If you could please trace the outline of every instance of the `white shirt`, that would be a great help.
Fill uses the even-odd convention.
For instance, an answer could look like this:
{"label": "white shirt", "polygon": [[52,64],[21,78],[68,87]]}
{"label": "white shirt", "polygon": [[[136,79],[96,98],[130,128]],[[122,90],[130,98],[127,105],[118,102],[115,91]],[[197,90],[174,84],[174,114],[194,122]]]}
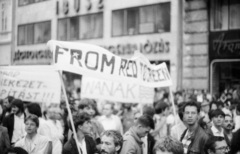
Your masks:
{"label": "white shirt", "polygon": [[144,137],[140,139],[143,141],[142,147],[143,149],[143,154],[148,154],[148,140],[147,135]]}
{"label": "white shirt", "polygon": [[30,154],[45,154],[48,147],[49,139],[47,137],[37,134],[33,137],[33,139],[31,140],[27,138],[26,137],[26,136],[17,142],[16,141],[15,147],[20,147],[24,149]]}
{"label": "white shirt", "polygon": [[213,131],[213,136],[225,137],[224,136],[224,132],[223,127],[220,132],[214,125],[211,127],[212,133]]}
{"label": "white shirt", "polygon": [[123,127],[121,121],[119,117],[115,115],[111,115],[110,117],[106,117],[105,115],[101,116],[100,116],[98,120],[103,126],[104,128],[104,130],[116,130],[120,132],[122,135],[123,133]]}
{"label": "white shirt", "polygon": [[57,120],[55,124],[53,120],[47,120],[48,127],[50,128],[50,135],[49,137],[52,142],[52,154],[61,154],[62,152],[62,144],[60,140],[63,139],[63,129],[60,121]]}
{"label": "white shirt", "polygon": [[171,136],[179,141],[180,141],[181,136],[183,133],[187,128],[182,121],[172,127],[170,133]]}
{"label": "white shirt", "polygon": [[19,117],[15,115],[14,116],[14,128],[12,138],[11,143],[14,143],[21,139],[26,133],[25,132],[24,116],[24,114],[23,114]]}
{"label": "white shirt", "polygon": [[86,144],[85,139],[85,137],[80,143],[79,139],[78,142],[77,142],[81,152],[83,152],[80,154],[87,154]]}
{"label": "white shirt", "polygon": [[49,137],[51,136],[51,129],[48,124],[48,122],[44,119],[40,117],[39,118],[39,127],[37,131],[38,131],[38,134]]}

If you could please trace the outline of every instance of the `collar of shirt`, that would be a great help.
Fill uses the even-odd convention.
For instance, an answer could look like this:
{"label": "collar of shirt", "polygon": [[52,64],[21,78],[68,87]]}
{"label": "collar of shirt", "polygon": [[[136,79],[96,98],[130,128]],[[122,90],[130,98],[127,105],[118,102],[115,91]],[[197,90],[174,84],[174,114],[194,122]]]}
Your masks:
{"label": "collar of shirt", "polygon": [[220,132],[214,125],[211,127],[211,131],[212,130],[214,136],[220,136],[224,137],[223,129],[222,128]]}
{"label": "collar of shirt", "polygon": [[20,117],[14,114],[14,118],[23,119],[24,119],[24,115],[23,113]]}
{"label": "collar of shirt", "polygon": [[86,148],[86,144],[85,139],[84,137],[81,141],[77,140],[77,143],[80,148],[80,149],[82,153],[83,154],[87,154]]}

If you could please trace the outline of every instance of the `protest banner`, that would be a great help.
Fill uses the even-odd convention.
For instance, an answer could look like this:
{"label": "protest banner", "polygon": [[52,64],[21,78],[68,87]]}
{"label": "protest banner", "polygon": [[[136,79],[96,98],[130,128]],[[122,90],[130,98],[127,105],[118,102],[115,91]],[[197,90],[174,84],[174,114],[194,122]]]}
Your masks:
{"label": "protest banner", "polygon": [[60,97],[61,87],[58,72],[52,70],[42,69],[37,69],[41,67],[32,66],[34,67],[24,66],[16,66],[14,67],[8,66],[6,67],[0,67],[0,98],[2,99],[7,97],[8,96],[12,96],[15,98],[22,99],[20,100],[26,101],[44,103],[60,103]]}
{"label": "protest banner", "polygon": [[112,81],[101,79],[84,76],[82,78],[81,94],[81,98],[82,98],[103,99],[111,101],[126,103],[148,103],[152,104],[154,100],[153,101],[154,95],[154,89],[152,88],[146,87],[133,83],[126,83],[119,81]]}
{"label": "protest banner", "polygon": [[166,87],[172,84],[171,78],[165,63],[157,65],[152,65],[148,62],[137,57],[133,57],[133,59],[125,59],[120,57],[113,54],[107,50],[101,47],[89,44],[58,41],[51,40],[47,43],[49,48],[53,53],[54,58],[53,63],[58,69],[83,75],[105,79],[114,81],[129,82],[138,84],[147,87]]}

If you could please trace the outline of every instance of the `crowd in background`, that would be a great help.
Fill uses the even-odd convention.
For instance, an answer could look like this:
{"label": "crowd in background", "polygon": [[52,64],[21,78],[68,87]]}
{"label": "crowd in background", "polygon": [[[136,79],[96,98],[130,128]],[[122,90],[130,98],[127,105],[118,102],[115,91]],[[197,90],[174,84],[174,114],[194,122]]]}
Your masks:
{"label": "crowd in background", "polygon": [[[45,109],[38,102],[28,102],[8,96],[0,102],[0,154],[9,153],[18,153],[22,150],[30,154],[62,154],[82,154],[107,153],[112,154],[116,153],[127,154],[150,154],[166,152],[180,154],[195,153],[208,154],[212,153],[221,154],[230,153],[234,154],[240,152],[239,142],[240,144],[240,91],[237,89],[226,89],[218,96],[212,96],[207,92],[195,90],[189,91],[178,91],[174,93],[174,102],[170,102],[169,93],[166,89],[155,89],[155,96],[153,104],[142,104],[124,103],[101,100],[74,98],[72,94],[68,93],[70,108],[77,137],[77,144],[74,139],[73,131],[65,100],[58,104],[52,104]],[[114,149],[110,147],[110,143],[107,142],[108,136],[113,136],[114,142]],[[175,110],[176,116],[173,110]]]}

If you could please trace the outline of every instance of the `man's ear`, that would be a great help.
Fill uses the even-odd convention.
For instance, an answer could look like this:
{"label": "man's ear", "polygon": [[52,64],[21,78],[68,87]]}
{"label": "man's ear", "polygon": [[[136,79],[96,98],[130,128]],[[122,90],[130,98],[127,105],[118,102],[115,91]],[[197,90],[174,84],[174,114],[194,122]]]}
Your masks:
{"label": "man's ear", "polygon": [[115,149],[118,153],[119,152],[121,147],[119,146],[121,145],[119,145],[115,147]]}

